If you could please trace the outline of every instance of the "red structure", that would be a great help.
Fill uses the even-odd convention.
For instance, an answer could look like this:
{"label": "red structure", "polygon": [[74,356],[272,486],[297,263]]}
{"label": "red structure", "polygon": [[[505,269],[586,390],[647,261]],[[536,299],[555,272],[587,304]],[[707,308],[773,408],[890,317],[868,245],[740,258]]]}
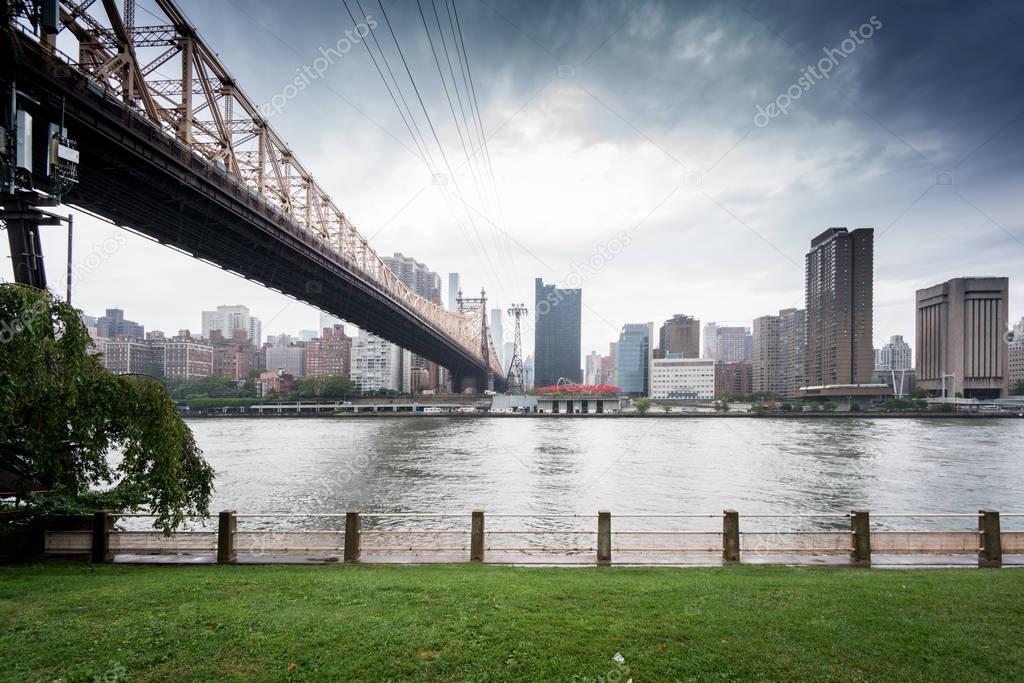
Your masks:
{"label": "red structure", "polygon": [[618,394],[620,391],[620,387],[606,384],[594,385],[570,384],[565,384],[561,385],[553,385],[534,389],[538,393],[563,393],[596,394]]}

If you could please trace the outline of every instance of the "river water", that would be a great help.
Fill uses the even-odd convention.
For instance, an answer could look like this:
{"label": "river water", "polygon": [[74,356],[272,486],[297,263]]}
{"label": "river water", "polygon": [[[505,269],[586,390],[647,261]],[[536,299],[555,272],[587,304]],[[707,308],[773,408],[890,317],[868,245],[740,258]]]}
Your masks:
{"label": "river water", "polygon": [[[985,506],[1005,512],[1024,510],[1024,419],[587,419],[363,418],[285,418],[193,419],[188,422],[217,475],[212,511],[231,508],[242,512],[467,512],[476,507],[492,513],[595,513],[602,508],[617,513],[714,513],[730,507],[742,514],[844,512],[857,508],[880,512],[974,512]],[[950,521],[878,519],[879,528],[951,528]],[[785,524],[792,528],[835,528],[839,520],[804,520]],[[321,528],[339,519],[289,523]],[[956,524],[969,528],[976,520],[966,519]]]}

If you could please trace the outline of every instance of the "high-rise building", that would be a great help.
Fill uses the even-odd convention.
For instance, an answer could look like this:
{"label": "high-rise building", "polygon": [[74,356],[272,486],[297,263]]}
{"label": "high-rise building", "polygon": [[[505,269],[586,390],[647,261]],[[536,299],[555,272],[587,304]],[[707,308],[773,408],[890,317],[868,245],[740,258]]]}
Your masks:
{"label": "high-rise building", "polygon": [[715,359],[717,350],[717,322],[709,322],[704,325],[703,332],[703,343],[701,357]]}
{"label": "high-rise building", "polygon": [[334,375],[349,376],[351,371],[351,360],[352,340],[344,333],[344,326],[339,324],[329,328],[324,328],[322,335],[307,342],[305,357],[305,377],[318,377]]}
{"label": "high-rise building", "polygon": [[338,325],[343,325],[343,321],[335,316],[322,312],[319,315],[319,322],[318,329],[322,330],[327,329],[332,329]]}
{"label": "high-rise building", "polygon": [[609,355],[605,357],[604,365],[606,373],[605,382],[610,385],[618,386],[618,376],[616,367],[618,355],[618,346],[617,342],[609,342]]}
{"label": "high-rise building", "polygon": [[618,385],[623,393],[634,397],[650,395],[650,382],[651,362],[653,358],[653,322],[636,324],[627,324],[622,327],[617,345],[616,372]]}
{"label": "high-rise building", "polygon": [[1003,336],[1008,328],[1008,277],[962,277],[916,291],[916,385],[934,395],[954,396],[959,393],[966,398],[988,399],[1006,396],[1008,392],[1008,347]]}
{"label": "high-rise building", "polygon": [[716,363],[715,359],[683,358],[681,354],[671,353],[664,358],[651,360],[651,385],[650,398],[691,401],[711,401],[715,398]]}
{"label": "high-rise building", "polygon": [[241,329],[245,331],[252,344],[259,345],[262,332],[262,327],[259,319],[250,315],[249,309],[243,305],[227,305],[218,307],[215,311],[202,311],[202,338],[209,340],[213,332],[220,332],[224,339],[234,339],[236,330]]}
{"label": "high-rise building", "polygon": [[588,385],[596,385],[604,383],[601,369],[602,356],[595,351],[591,351],[586,357],[585,362],[584,383]]}
{"label": "high-rise building", "polygon": [[393,256],[381,259],[390,270],[395,273],[403,283],[418,295],[439,306],[441,305],[441,280],[439,275],[431,270],[425,265],[412,258],[396,252]]}
{"label": "high-rise building", "polygon": [[1020,387],[1024,386],[1024,335],[1020,336],[1019,340],[1015,332],[1014,338],[1009,342],[1008,351],[1008,374],[1009,394],[1017,396],[1024,396],[1024,390]]}
{"label": "high-rise building", "polygon": [[105,315],[96,318],[96,332],[98,337],[111,339],[124,338],[144,339],[145,334],[143,325],[124,318],[123,309],[106,309]]}
{"label": "high-rise building", "polygon": [[752,393],[752,362],[743,361],[728,363],[717,362],[715,366],[715,398],[722,398],[726,396]]}
{"label": "high-rise building", "polygon": [[805,285],[807,344],[805,375],[806,386],[869,384],[873,373],[873,229],[866,228],[849,231],[845,228],[829,228],[813,239],[805,258]]}
{"label": "high-rise building", "polygon": [[265,347],[265,366],[268,371],[278,373],[283,372],[297,378],[303,377],[305,372],[305,360],[306,348],[298,343],[290,343],[286,342],[287,335],[282,335],[277,338],[277,343]]}
{"label": "high-rise building", "polygon": [[906,343],[901,335],[895,335],[890,337],[890,341],[881,348],[875,350],[875,370],[905,370],[913,368],[913,360],[911,346]]}
{"label": "high-rise building", "polygon": [[503,372],[507,375],[514,353],[514,342],[505,342],[503,345],[502,360],[503,358]]}
{"label": "high-rise building", "polygon": [[545,285],[540,277],[535,282],[535,337],[534,344],[535,366],[535,384],[539,387],[554,385],[562,378],[578,384],[581,380],[581,331],[582,289],[561,289],[553,285]]}
{"label": "high-rise building", "polygon": [[164,374],[166,378],[186,381],[209,376],[213,374],[213,347],[199,340],[193,339],[187,330],[180,334],[163,342],[164,360]]}
{"label": "high-rise building", "polygon": [[532,388],[536,386],[535,381],[535,370],[534,359],[532,355],[527,355],[524,361],[524,366],[523,370],[524,374],[524,384],[526,388]]}
{"label": "high-rise building", "polygon": [[750,328],[735,326],[716,326],[716,334],[715,359],[726,363],[752,360],[753,346]]}
{"label": "high-rise building", "polygon": [[102,361],[105,368],[114,374],[137,374],[158,377],[163,375],[162,364],[162,349],[157,345],[149,341],[123,336],[120,340],[106,340],[104,353]]}
{"label": "high-rise building", "polygon": [[780,397],[786,399],[792,399],[797,397],[798,388],[805,385],[806,331],[806,312],[802,309],[787,308],[779,311],[780,326],[779,331],[779,338],[780,350],[779,355],[781,382],[779,393]]}
{"label": "high-rise building", "polygon": [[805,342],[805,315],[802,309],[782,309],[777,316],[762,316],[754,321],[752,339],[753,353],[752,362],[752,391],[768,394],[776,398],[791,399],[796,397],[798,388],[803,385]]}
{"label": "high-rise building", "polygon": [[600,372],[600,379],[599,384],[616,385],[617,381],[615,373],[616,347],[616,343],[610,344],[611,350],[610,354],[601,357]]}
{"label": "high-rise building", "polygon": [[501,366],[507,369],[507,364],[512,358],[504,356],[504,342],[502,320],[503,311],[499,308],[495,308],[490,310],[490,332],[493,345]]}
{"label": "high-rise building", "polygon": [[448,286],[447,295],[448,311],[456,311],[458,308],[457,298],[460,290],[460,274],[452,272],[448,274]]}
{"label": "high-rise building", "polygon": [[767,315],[754,319],[753,327],[752,391],[773,396],[779,395],[781,387],[781,364],[779,360],[780,348],[780,317],[771,315]]}
{"label": "high-rise building", "polygon": [[356,388],[363,393],[382,391],[391,391],[401,393],[410,393],[412,372],[411,354],[379,336],[361,330],[352,343],[351,364],[351,379]]}
{"label": "high-rise building", "polygon": [[668,357],[668,353],[679,354],[684,358],[700,358],[700,321],[690,316],[680,314],[676,314],[670,319],[665,321],[660,328],[657,355],[663,358]]}
{"label": "high-rise building", "polygon": [[[397,275],[399,279],[417,295],[439,306],[442,305],[440,275],[432,271],[424,264],[396,252],[392,257],[382,257],[383,262]],[[404,393],[413,393],[413,377],[418,389],[437,388],[440,374],[436,364],[421,356],[402,351],[399,353],[400,358],[410,359],[409,366],[402,369],[404,380],[401,384],[402,388],[395,390]]]}

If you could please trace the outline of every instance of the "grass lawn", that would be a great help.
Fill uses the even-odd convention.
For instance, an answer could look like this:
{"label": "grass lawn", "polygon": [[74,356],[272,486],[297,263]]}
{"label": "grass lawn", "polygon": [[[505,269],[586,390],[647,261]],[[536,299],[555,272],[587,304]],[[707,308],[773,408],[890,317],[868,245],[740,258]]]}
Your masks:
{"label": "grass lawn", "polygon": [[479,566],[311,566],[103,567],[45,565],[0,568],[0,679],[84,681],[257,679],[262,680],[618,681],[705,680],[898,680],[903,681],[1024,680],[1024,570],[926,570],[904,571],[746,566],[705,569],[552,569]]}

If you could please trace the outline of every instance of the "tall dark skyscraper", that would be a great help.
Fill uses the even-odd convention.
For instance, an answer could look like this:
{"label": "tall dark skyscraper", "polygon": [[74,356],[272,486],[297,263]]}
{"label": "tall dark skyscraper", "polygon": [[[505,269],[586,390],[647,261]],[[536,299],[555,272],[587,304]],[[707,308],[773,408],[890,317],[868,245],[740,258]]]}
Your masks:
{"label": "tall dark skyscraper", "polygon": [[813,239],[805,260],[805,287],[807,339],[804,380],[807,386],[866,384],[871,382],[874,362],[873,339],[873,229],[867,228],[850,231],[836,226],[825,231]]}
{"label": "tall dark skyscraper", "polygon": [[581,382],[581,327],[582,289],[560,289],[553,285],[545,285],[540,277],[535,282],[535,299],[534,386],[540,387],[554,385],[562,377],[575,382]]}

